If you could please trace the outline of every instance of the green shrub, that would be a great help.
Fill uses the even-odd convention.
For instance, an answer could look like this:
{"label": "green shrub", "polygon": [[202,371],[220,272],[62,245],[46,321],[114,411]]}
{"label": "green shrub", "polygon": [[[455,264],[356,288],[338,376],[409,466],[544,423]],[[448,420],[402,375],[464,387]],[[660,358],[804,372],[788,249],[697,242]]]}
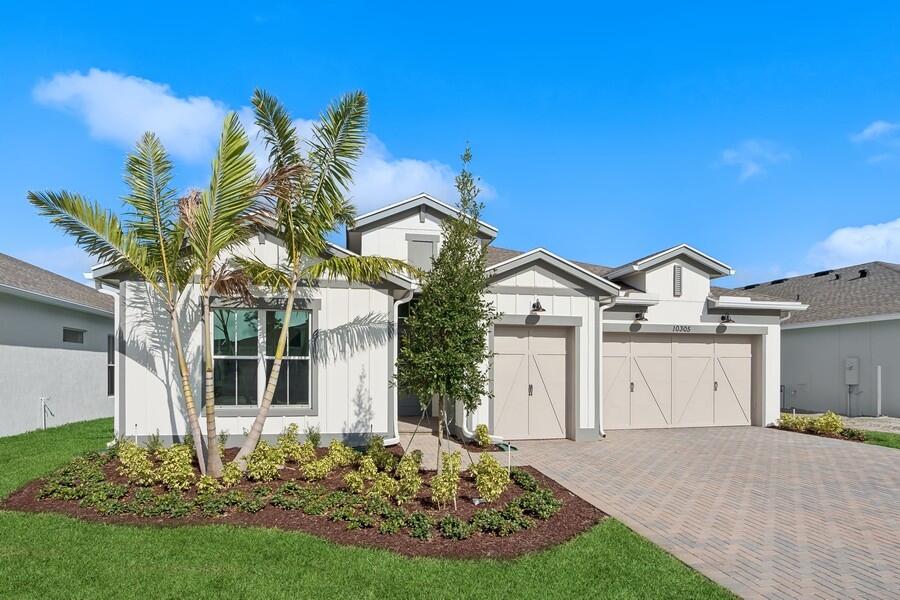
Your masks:
{"label": "green shrub", "polygon": [[218,450],[220,458],[224,457],[225,452],[230,435],[228,431],[223,429],[219,433],[217,437],[218,445]]}
{"label": "green shrub", "polygon": [[119,445],[117,452],[120,463],[118,470],[119,474],[127,477],[130,482],[145,486],[154,484],[157,479],[154,467],[147,450],[138,446],[132,442],[128,441],[122,441]]}
{"label": "green shrub", "polygon": [[782,428],[799,432],[805,432],[810,430],[814,419],[810,416],[786,413],[782,413],[778,421],[778,426]]}
{"label": "green shrub", "polygon": [[488,428],[486,424],[478,424],[474,431],[474,440],[477,445],[484,448],[491,446],[492,444],[489,433]]}
{"label": "green shrub", "polygon": [[315,459],[315,452],[311,445],[305,445],[300,443],[297,436],[299,426],[295,423],[291,423],[279,436],[277,440],[277,447],[286,460],[291,460],[300,464],[304,464]]}
{"label": "green shrub", "polygon": [[363,500],[362,507],[363,511],[373,517],[384,519],[405,518],[405,514],[402,509],[398,508],[386,500],[377,496],[372,495],[367,497]]}
{"label": "green shrub", "polygon": [[219,480],[209,475],[203,475],[198,479],[196,487],[198,494],[203,494],[203,493],[219,491],[221,489],[222,485]]}
{"label": "green shrub", "polygon": [[77,500],[83,498],[88,492],[92,486],[103,483],[106,479],[102,467],[105,459],[96,454],[82,457],[77,457],[47,476],[38,494],[39,498],[55,498],[69,500]]}
{"label": "green shrub", "polygon": [[510,503],[522,509],[525,514],[542,520],[547,520],[559,511],[562,505],[561,501],[555,497],[551,491],[547,489],[538,489],[540,490],[526,492],[522,495]]}
{"label": "green shrub", "polygon": [[395,495],[395,499],[398,505],[409,501],[416,497],[420,490],[422,485],[422,478],[420,473],[421,460],[422,456],[420,451],[418,454],[412,453],[404,455],[400,460],[396,468],[396,473],[398,480],[398,487]]}
{"label": "green shrub", "polygon": [[483,533],[495,533],[499,531],[504,527],[503,523],[504,519],[499,510],[493,509],[483,509],[475,512],[470,521],[472,528]]}
{"label": "green shrub", "polygon": [[431,479],[432,500],[438,508],[443,508],[452,503],[455,505],[458,490],[461,461],[461,456],[458,451],[451,453],[444,452],[442,455],[442,472]]}
{"label": "green shrub", "polygon": [[366,452],[366,456],[372,460],[378,470],[389,472],[393,472],[396,466],[398,461],[397,457],[384,447],[384,442],[382,436],[373,436],[369,441]]}
{"label": "green shrub", "polygon": [[406,524],[409,529],[410,536],[417,539],[427,540],[431,538],[431,533],[433,526],[432,520],[425,513],[417,512],[408,516],[406,520]]}
{"label": "green shrub", "polygon": [[825,414],[813,420],[811,427],[812,431],[819,434],[832,435],[839,435],[844,428],[842,418],[838,415],[831,411],[827,411]]}
{"label": "green shrub", "polygon": [[377,531],[381,534],[388,535],[397,533],[403,528],[406,522],[405,517],[399,517],[389,518],[381,521]]}
{"label": "green shrub", "polygon": [[145,447],[150,455],[154,455],[160,450],[164,447],[160,436],[158,428],[156,432],[150,435],[145,443]]}
{"label": "green shrub", "polygon": [[181,444],[177,444],[167,448],[162,448],[157,452],[160,462],[157,473],[158,479],[170,490],[182,490],[187,488],[193,483],[195,476],[193,465],[193,453],[192,449]]}
{"label": "green shrub", "polygon": [[395,498],[399,490],[399,482],[387,473],[382,472],[378,472],[373,479],[368,494],[376,496],[386,500]]}
{"label": "green shrub", "polygon": [[154,518],[161,517],[174,518],[183,517],[193,512],[194,507],[193,503],[186,501],[180,491],[171,491],[157,496],[151,489],[146,488],[137,490],[132,501],[129,505],[130,510],[139,516]]}
{"label": "green shrub", "polygon": [[350,471],[344,475],[344,483],[348,490],[359,495],[363,492],[365,485],[364,477],[357,471]]}
{"label": "green shrub", "polygon": [[532,526],[533,522],[526,516],[520,507],[511,504],[502,510],[490,509],[477,510],[470,521],[470,526],[475,530],[504,537]]}
{"label": "green shrub", "polygon": [[112,514],[125,511],[128,506],[119,501],[127,494],[127,486],[112,483],[104,482],[95,483],[85,486],[83,496],[79,503],[79,506],[93,508],[105,514]]}
{"label": "green shrub", "polygon": [[488,502],[492,502],[498,499],[509,485],[510,481],[510,477],[509,473],[494,457],[487,453],[482,453],[477,464],[473,465],[471,468],[475,476],[476,486],[481,497]]}
{"label": "green shrub", "polygon": [[438,522],[438,529],[444,538],[458,540],[466,539],[471,536],[474,528],[470,524],[465,522],[454,516],[446,516]]}
{"label": "green shrub", "polygon": [[233,462],[229,462],[224,465],[222,473],[221,483],[226,487],[231,487],[238,484],[242,480],[243,475],[237,463]]}
{"label": "green shrub", "polygon": [[326,457],[312,461],[302,467],[302,472],[305,478],[311,481],[318,481],[326,478],[336,466],[327,455]]}
{"label": "green shrub", "polygon": [[247,457],[246,469],[248,478],[257,481],[271,481],[278,477],[279,470],[283,467],[284,461],[284,456],[279,448],[271,446],[266,441],[260,441],[256,448]]}
{"label": "green shrub", "polygon": [[321,436],[318,427],[314,426],[307,425],[305,431],[306,441],[310,443],[314,448],[319,448],[321,440]]}
{"label": "green shrub", "polygon": [[335,439],[330,443],[327,458],[335,467],[341,467],[350,465],[357,459],[357,453],[353,449],[347,446],[340,441]]}
{"label": "green shrub", "polygon": [[867,440],[866,431],[852,428],[844,428],[840,433],[841,436],[848,440],[863,441]]}
{"label": "green shrub", "polygon": [[522,469],[515,467],[511,469],[510,476],[513,482],[525,491],[537,491],[540,487],[536,479],[528,472]]}

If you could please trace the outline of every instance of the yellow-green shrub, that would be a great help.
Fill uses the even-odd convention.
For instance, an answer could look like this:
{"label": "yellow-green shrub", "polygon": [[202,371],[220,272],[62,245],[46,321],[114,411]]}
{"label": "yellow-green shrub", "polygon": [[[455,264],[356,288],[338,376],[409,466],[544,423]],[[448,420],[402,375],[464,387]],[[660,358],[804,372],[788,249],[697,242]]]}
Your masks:
{"label": "yellow-green shrub", "polygon": [[487,424],[478,424],[474,431],[474,439],[477,445],[481,447],[487,447],[491,445],[491,442],[489,434]]}
{"label": "yellow-green shrub", "polygon": [[800,432],[804,432],[810,429],[813,421],[812,417],[801,415],[787,413],[783,413],[779,419],[778,426],[782,428]]}
{"label": "yellow-green shrub", "polygon": [[247,474],[250,479],[257,481],[270,481],[276,478],[284,463],[284,455],[278,447],[270,446],[266,441],[260,441],[256,448],[247,456]]}
{"label": "yellow-green shrub", "polygon": [[314,446],[309,442],[299,442],[298,435],[298,425],[292,422],[278,438],[277,445],[286,460],[291,460],[301,465],[308,463],[316,458]]}
{"label": "yellow-green shrub", "polygon": [[359,471],[350,471],[344,475],[344,482],[348,490],[356,494],[362,494],[365,484],[365,480]]}
{"label": "yellow-green shrub", "polygon": [[377,472],[373,480],[370,488],[368,494],[380,497],[386,500],[394,498],[398,494],[399,484],[390,474],[383,472]]}
{"label": "yellow-green shrub", "polygon": [[198,480],[196,487],[198,492],[200,494],[218,491],[223,485],[215,478],[209,475],[202,475]]}
{"label": "yellow-green shrub", "polygon": [[395,497],[398,505],[402,504],[416,497],[422,485],[422,479],[420,473],[420,466],[421,454],[405,454],[400,460],[396,470],[396,474],[398,479],[398,487]]}
{"label": "yellow-green shrub", "polygon": [[302,467],[303,474],[308,480],[313,481],[321,480],[328,476],[335,466],[331,459],[327,455],[325,458],[319,459],[308,463]]}
{"label": "yellow-green shrub", "polygon": [[455,506],[458,490],[461,462],[461,456],[458,451],[452,453],[442,452],[442,468],[441,473],[432,478],[431,482],[432,494],[432,500],[439,508],[443,508],[452,502]]}
{"label": "yellow-green shrub", "polygon": [[356,460],[357,454],[353,449],[347,446],[340,441],[335,439],[330,443],[327,457],[333,465],[338,467],[343,466],[347,466],[351,464]]}
{"label": "yellow-green shrub", "polygon": [[193,454],[193,449],[182,444],[177,444],[167,448],[160,448],[157,453],[160,463],[158,470],[158,478],[169,490],[183,490],[190,486],[195,478],[192,462]]}
{"label": "yellow-green shrub", "polygon": [[243,475],[237,463],[233,462],[229,462],[223,466],[223,472],[221,482],[225,487],[231,487],[239,483],[242,479]]}
{"label": "yellow-green shrub", "polygon": [[373,459],[368,456],[363,456],[360,460],[359,466],[357,470],[348,472],[344,477],[344,481],[348,489],[353,492],[359,494],[363,492],[366,482],[373,480],[378,472],[377,468]]}
{"label": "yellow-green shrub", "polygon": [[157,478],[153,463],[147,450],[138,446],[131,441],[123,440],[118,444],[117,453],[120,463],[118,470],[119,474],[127,477],[130,482],[140,485],[151,485],[156,482]]}
{"label": "yellow-green shrub", "polygon": [[810,429],[816,433],[831,435],[839,435],[844,428],[843,422],[840,416],[831,411],[827,411],[825,414],[813,420]]}
{"label": "yellow-green shrub", "polygon": [[494,457],[487,453],[482,453],[477,464],[473,465],[471,469],[475,476],[476,486],[481,497],[487,501],[492,502],[499,498],[510,482],[510,478],[509,473]]}

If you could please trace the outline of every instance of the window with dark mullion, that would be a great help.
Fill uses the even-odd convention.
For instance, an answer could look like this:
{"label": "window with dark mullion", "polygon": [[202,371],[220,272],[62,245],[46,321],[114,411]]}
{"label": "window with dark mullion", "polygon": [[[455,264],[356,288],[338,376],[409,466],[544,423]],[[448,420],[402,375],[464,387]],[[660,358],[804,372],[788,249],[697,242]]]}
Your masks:
{"label": "window with dark mullion", "polygon": [[259,336],[258,311],[254,309],[217,309],[212,310],[214,366],[214,391],[217,405],[257,405],[257,390],[258,340]]}
{"label": "window with dark mullion", "polygon": [[[288,336],[277,382],[273,405],[310,406],[310,379],[309,375],[310,363],[309,349],[310,341],[310,310],[294,310],[288,327]],[[285,316],[284,311],[266,311],[265,317],[266,363],[267,378],[272,371],[278,341],[283,329]]]}
{"label": "window with dark mullion", "polygon": [[107,390],[108,396],[113,396],[115,392],[115,335],[107,335]]}

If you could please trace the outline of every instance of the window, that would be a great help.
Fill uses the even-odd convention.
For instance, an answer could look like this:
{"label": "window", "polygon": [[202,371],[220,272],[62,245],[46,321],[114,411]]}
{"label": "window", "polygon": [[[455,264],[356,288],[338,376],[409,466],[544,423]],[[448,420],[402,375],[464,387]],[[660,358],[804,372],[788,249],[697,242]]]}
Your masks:
{"label": "window", "polygon": [[[256,406],[263,394],[266,381],[274,363],[275,350],[283,328],[284,311],[269,310],[217,308],[213,310],[214,388],[217,406]],[[288,328],[288,336],[272,405],[310,407],[310,330],[311,312],[307,310],[294,310]]]}
{"label": "window", "polygon": [[63,327],[63,341],[69,343],[80,344],[84,344],[84,335],[85,331],[77,329]]}
{"label": "window", "polygon": [[113,396],[115,392],[115,335],[107,335],[107,392],[108,396]]}
{"label": "window", "polygon": [[417,240],[408,240],[408,259],[410,264],[424,271],[430,271],[432,267],[432,261],[435,255],[434,249],[435,245],[433,241]]}
{"label": "window", "polygon": [[257,405],[258,337],[258,311],[245,309],[213,309],[214,390],[217,405]]}

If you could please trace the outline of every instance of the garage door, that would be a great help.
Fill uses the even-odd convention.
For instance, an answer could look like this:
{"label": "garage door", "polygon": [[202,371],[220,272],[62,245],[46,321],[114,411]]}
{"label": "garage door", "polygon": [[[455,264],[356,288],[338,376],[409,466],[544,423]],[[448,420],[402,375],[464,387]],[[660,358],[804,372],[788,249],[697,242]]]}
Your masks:
{"label": "garage door", "polygon": [[541,439],[564,438],[566,434],[567,352],[567,328],[554,327],[496,326],[494,336],[494,433],[506,439]]}
{"label": "garage door", "polygon": [[752,340],[746,336],[721,336],[606,333],[604,337],[603,373],[604,383],[603,412],[605,429],[618,429],[749,425],[751,420]]}

